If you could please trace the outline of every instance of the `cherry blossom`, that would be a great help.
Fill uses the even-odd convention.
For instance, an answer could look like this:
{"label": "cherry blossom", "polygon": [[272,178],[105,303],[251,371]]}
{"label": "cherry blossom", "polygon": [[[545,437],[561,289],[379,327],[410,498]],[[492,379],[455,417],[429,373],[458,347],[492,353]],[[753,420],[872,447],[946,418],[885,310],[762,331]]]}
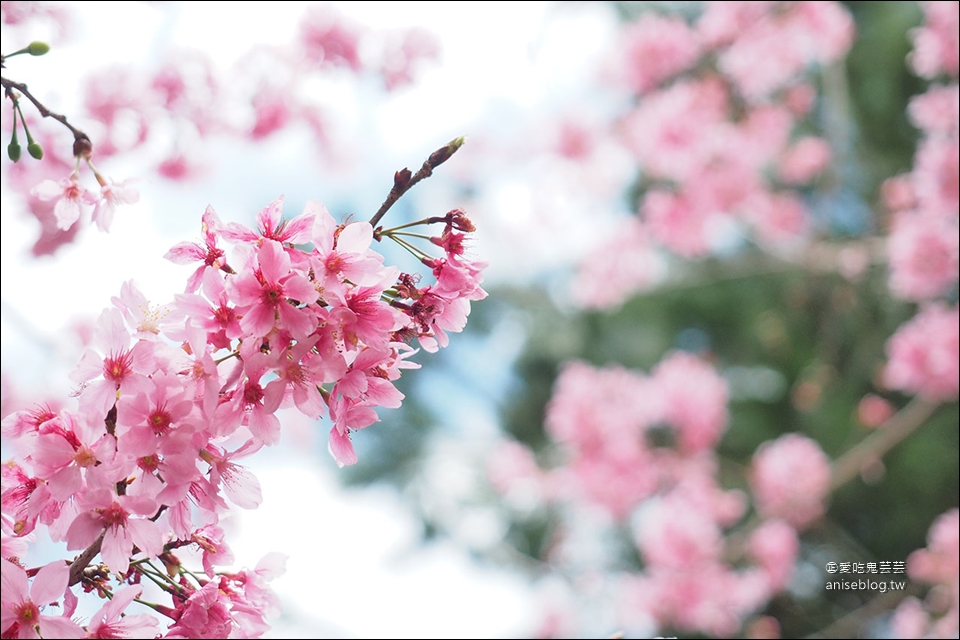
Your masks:
{"label": "cherry blossom", "polygon": [[61,562],[53,562],[41,568],[30,585],[25,570],[5,559],[0,559],[2,567],[2,610],[0,610],[0,629],[5,637],[14,637],[23,639],[38,638],[81,638],[85,636],[84,630],[66,616],[43,614],[41,608],[59,602],[66,591],[69,571],[67,566]]}

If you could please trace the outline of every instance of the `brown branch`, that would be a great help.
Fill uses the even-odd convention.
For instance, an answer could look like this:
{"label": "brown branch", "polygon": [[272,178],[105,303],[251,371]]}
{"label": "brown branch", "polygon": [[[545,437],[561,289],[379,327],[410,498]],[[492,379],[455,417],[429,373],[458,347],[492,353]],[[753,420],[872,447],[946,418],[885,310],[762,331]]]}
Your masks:
{"label": "brown branch", "polygon": [[19,83],[0,76],[0,84],[5,89],[5,94],[13,100],[17,99],[13,92],[18,92],[31,101],[43,118],[49,117],[58,121],[66,127],[73,133],[75,140],[75,155],[80,155],[77,151],[77,145],[83,143],[90,146],[90,139],[84,132],[71,125],[67,120],[66,116],[52,112],[31,93],[25,83]]}
{"label": "brown branch", "polygon": [[916,398],[878,427],[875,432],[849,450],[834,462],[831,477],[830,492],[835,490],[858,475],[866,464],[873,460],[879,459],[923,424],[940,405],[932,401]]}
{"label": "brown branch", "polygon": [[412,174],[407,167],[395,173],[393,186],[386,199],[370,221],[371,226],[375,228],[380,221],[393,204],[412,187],[420,181],[432,175],[432,171],[451,157],[464,143],[464,137],[458,137],[443,147],[433,152],[423,164],[416,174]]}
{"label": "brown branch", "polygon": [[105,533],[105,529],[92,545],[81,553],[70,565],[70,569],[68,586],[72,586],[80,582],[84,571],[87,567],[92,559],[100,552]]}

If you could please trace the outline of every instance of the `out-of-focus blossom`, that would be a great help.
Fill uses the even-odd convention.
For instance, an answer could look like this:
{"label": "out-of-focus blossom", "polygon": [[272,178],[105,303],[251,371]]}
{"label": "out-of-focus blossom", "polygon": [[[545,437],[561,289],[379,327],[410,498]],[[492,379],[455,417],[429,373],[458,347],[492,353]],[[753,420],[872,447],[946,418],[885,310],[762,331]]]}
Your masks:
{"label": "out-of-focus blossom", "polygon": [[781,519],[797,528],[803,528],[824,513],[830,480],[830,464],[828,458],[816,442],[800,434],[787,434],[775,440],[762,444],[754,455],[750,476],[750,484],[758,512],[764,516]]}

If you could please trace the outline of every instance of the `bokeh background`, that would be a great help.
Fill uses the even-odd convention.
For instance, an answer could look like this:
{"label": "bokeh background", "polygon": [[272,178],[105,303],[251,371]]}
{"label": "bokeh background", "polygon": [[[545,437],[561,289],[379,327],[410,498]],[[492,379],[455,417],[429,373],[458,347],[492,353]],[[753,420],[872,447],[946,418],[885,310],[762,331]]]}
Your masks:
{"label": "bokeh background", "polygon": [[[912,397],[882,383],[887,341],[919,305],[891,294],[883,243],[893,219],[880,194],[885,180],[911,170],[921,133],[908,114],[909,101],[932,85],[906,62],[924,14],[917,2],[838,2],[856,29],[847,52],[802,70],[816,94],[816,106],[791,135],[820,135],[833,153],[827,171],[795,189],[810,219],[805,231],[789,247],[772,250],[737,229],[715,228],[703,253],[659,252],[641,272],[643,282],[601,309],[586,308],[584,288],[598,287],[582,270],[637,211],[652,178],[622,144],[625,115],[645,99],[623,79],[624,33],[645,14],[697,20],[703,3],[232,3],[3,3],[3,52],[42,38],[54,47],[46,57],[12,59],[3,75],[28,83],[34,93],[93,137],[98,168],[115,180],[136,179],[141,201],[120,211],[109,235],[85,222],[62,234],[26,195],[30,182],[68,174],[70,135],[48,120],[31,125],[47,152],[44,169],[3,166],[2,258],[3,414],[39,401],[66,403],[72,389],[66,376],[80,355],[83,332],[125,281],[133,278],[155,303],[181,292],[188,271],[161,259],[170,245],[198,236],[201,213],[211,204],[224,220],[247,222],[280,193],[292,218],[308,199],[320,199],[335,217],[369,218],[389,191],[394,170],[418,167],[432,150],[463,134],[468,140],[458,154],[389,212],[394,224],[463,207],[479,227],[473,253],[488,262],[486,300],[475,304],[466,330],[442,353],[418,355],[423,367],[400,380],[407,401],[354,438],[360,464],[339,470],[326,452],[326,428],[289,414],[281,444],[248,461],[264,487],[264,505],[257,511],[232,514],[227,525],[239,563],[251,566],[269,550],[289,553],[288,574],[274,584],[286,607],[273,637],[501,637],[546,635],[602,637],[622,629],[632,638],[679,632],[647,622],[626,629],[610,584],[643,567],[626,521],[522,490],[504,492],[489,475],[519,473],[503,466],[505,440],[527,445],[543,469],[563,466],[563,452],[544,430],[545,410],[564,362],[576,360],[649,372],[671,351],[693,352],[714,366],[729,387],[729,420],[716,451],[722,488],[746,491],[749,463],[759,444],[791,432],[805,434],[835,460],[871,434],[860,411],[865,394],[879,395],[893,412],[907,406]],[[827,561],[903,561],[924,545],[933,519],[958,505],[958,411],[955,393],[932,406],[915,432],[831,493],[826,514],[802,533],[800,552],[789,586],[746,621],[740,634],[763,638],[773,617],[784,637],[889,637],[891,614],[906,596],[925,598],[929,587],[913,579],[905,594],[824,591]],[[940,299],[956,306],[956,275]],[[36,562],[57,548],[40,540]],[[776,56],[752,58],[759,72]]]}

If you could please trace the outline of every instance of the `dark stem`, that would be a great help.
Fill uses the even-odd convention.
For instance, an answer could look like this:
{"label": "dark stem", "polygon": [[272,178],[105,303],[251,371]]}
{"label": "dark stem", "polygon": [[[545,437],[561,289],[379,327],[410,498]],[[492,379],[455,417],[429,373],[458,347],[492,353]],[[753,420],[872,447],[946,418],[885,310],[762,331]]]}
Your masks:
{"label": "dark stem", "polygon": [[432,175],[433,170],[451,157],[464,143],[464,138],[460,137],[453,140],[443,147],[433,152],[423,164],[416,174],[412,174],[407,167],[395,173],[393,186],[386,199],[370,221],[371,226],[375,228],[391,206],[411,188],[420,181]]}
{"label": "dark stem", "polygon": [[87,567],[92,559],[100,552],[105,533],[105,529],[93,544],[81,553],[70,565],[69,579],[68,586],[72,586],[80,582],[84,571]]}
{"label": "dark stem", "polygon": [[85,141],[89,143],[89,137],[82,131],[70,124],[67,120],[66,116],[52,112],[34,96],[29,91],[26,84],[13,81],[0,76],[0,84],[5,89],[5,94],[13,100],[15,99],[14,91],[18,92],[24,96],[32,102],[43,118],[50,117],[60,122],[72,132],[76,141]]}

